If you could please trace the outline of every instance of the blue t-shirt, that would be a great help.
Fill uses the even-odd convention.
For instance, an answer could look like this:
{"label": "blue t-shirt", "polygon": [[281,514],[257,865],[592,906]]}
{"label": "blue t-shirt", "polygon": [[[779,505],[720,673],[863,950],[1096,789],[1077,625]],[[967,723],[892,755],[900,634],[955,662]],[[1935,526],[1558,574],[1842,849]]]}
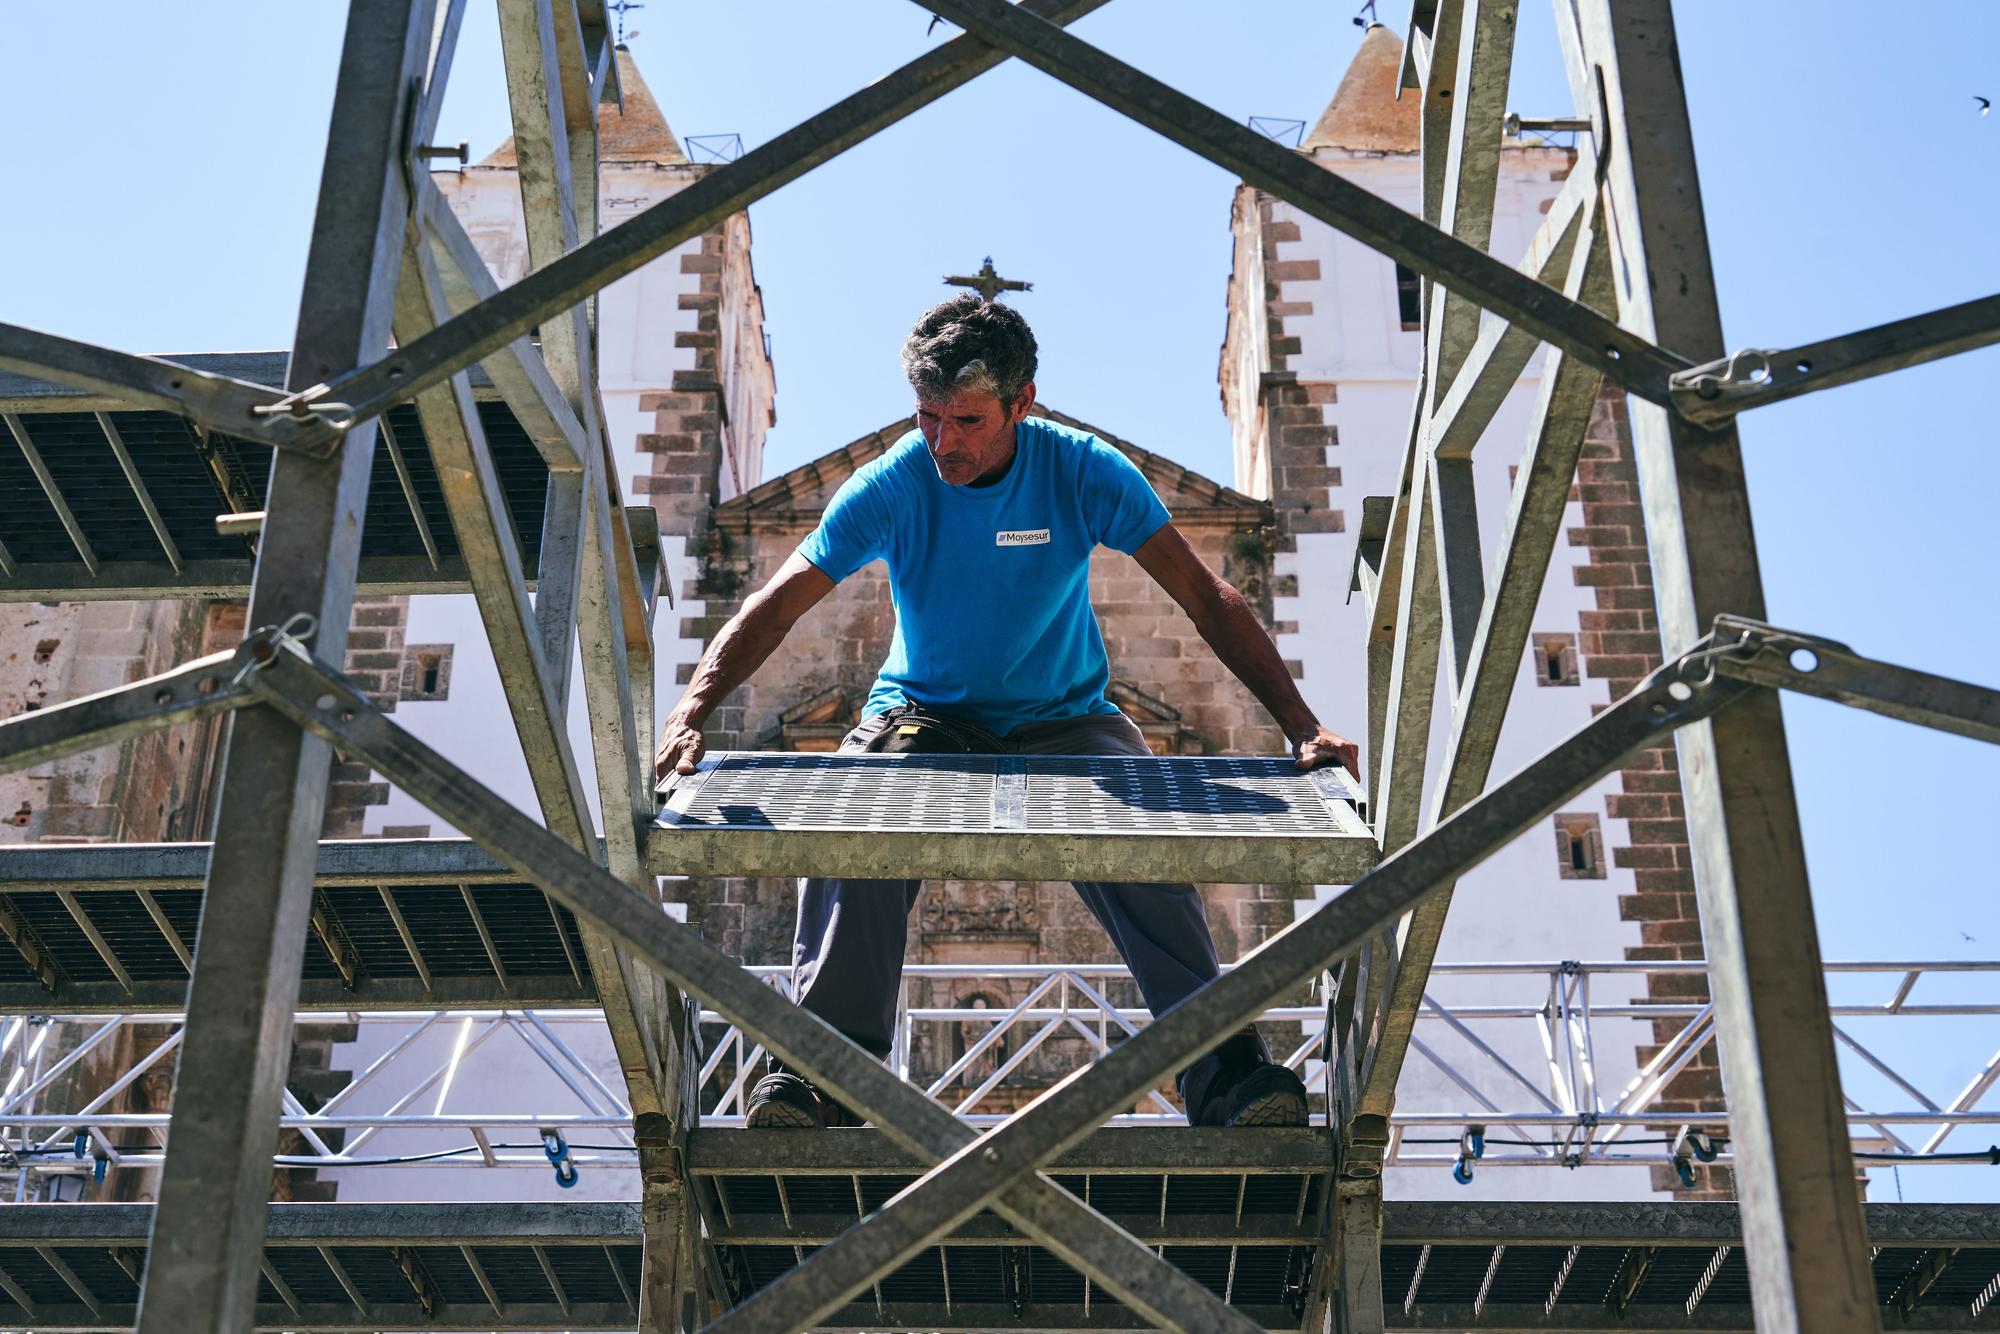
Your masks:
{"label": "blue t-shirt", "polygon": [[873,714],[907,702],[925,705],[971,720],[1003,736],[1024,723],[1117,712],[1105,697],[1109,666],[1089,595],[1089,559],[1096,545],[1133,553],[1171,519],[1166,508],[1133,463],[1098,437],[1033,417],[1016,426],[1016,456],[1003,479],[986,487],[954,487],[940,479],[919,431],[914,431],[842,484],[799,552],[837,583],[877,557],[886,560],[898,628],[863,713]]}

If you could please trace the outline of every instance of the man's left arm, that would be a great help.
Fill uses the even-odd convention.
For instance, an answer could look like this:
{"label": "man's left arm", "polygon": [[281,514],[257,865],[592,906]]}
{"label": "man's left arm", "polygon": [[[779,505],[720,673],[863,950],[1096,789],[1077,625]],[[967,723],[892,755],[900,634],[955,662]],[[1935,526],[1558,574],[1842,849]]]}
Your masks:
{"label": "man's left arm", "polygon": [[1358,745],[1321,725],[1303,699],[1271,636],[1237,589],[1212,572],[1171,522],[1164,524],[1133,553],[1139,564],[1179,605],[1223,664],[1257,697],[1287,736],[1302,770],[1337,762],[1359,777]]}

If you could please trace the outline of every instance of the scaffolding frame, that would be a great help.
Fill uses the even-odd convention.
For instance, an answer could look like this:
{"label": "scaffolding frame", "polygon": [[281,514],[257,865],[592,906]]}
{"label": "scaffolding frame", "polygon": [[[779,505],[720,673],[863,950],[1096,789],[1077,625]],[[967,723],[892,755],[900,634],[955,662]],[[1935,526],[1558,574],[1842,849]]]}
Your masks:
{"label": "scaffolding frame", "polygon": [[[1696,1163],[1734,1164],[1722,1102],[1658,1111],[1669,1083],[1716,1041],[1712,1002],[1628,1000],[1619,995],[1650,974],[1703,975],[1701,963],[1563,961],[1437,964],[1411,1050],[1442,1077],[1438,1091],[1395,1107],[1382,1166],[1433,1170],[1467,1184],[1477,1171],[1657,1166],[1691,1175]],[[633,1111],[573,1044],[604,1031],[601,1009],[512,1007],[351,1011],[342,1016],[364,1051],[381,1050],[337,1089],[285,1090],[280,1126],[300,1142],[273,1166],[322,1172],[355,1167],[552,1171],[548,1135],[566,1141],[557,1160],[584,1169],[637,1167]],[[1143,1006],[1112,1000],[1130,985],[1124,965],[1070,964],[909,964],[888,1063],[971,1127],[990,1127],[1073,1066],[1066,1052],[1039,1068],[1028,1063],[1066,1039],[1092,1061],[1152,1020]],[[186,1029],[182,1013],[67,1014],[78,1036],[70,1043],[48,1042],[49,1016],[16,1014],[0,1027],[0,1144],[0,1161],[14,1166],[13,1203],[62,1199],[59,1182],[163,1163],[168,1113],[118,1110],[121,1092],[173,1055]],[[1937,1098],[1883,1054],[1944,1034],[1950,1021],[2000,1017],[2000,998],[1934,999],[1938,980],[2000,975],[2000,962],[1881,961],[1828,963],[1827,976],[1849,994],[1831,1007],[1835,1039],[1880,1081],[1845,1096],[1850,1134],[1881,1146],[1856,1156],[1867,1167],[1951,1166],[1991,1157],[1977,1136],[2000,1123],[2000,1111],[1978,1108],[2000,1077],[2000,1052],[1966,1047],[1967,1073]],[[705,1011],[695,1123],[708,1130],[744,1129],[746,1099],[763,1059],[762,1045],[722,1015]],[[1271,1005],[1256,1020],[1280,1059],[1330,1106],[1326,1005]],[[1598,1054],[1665,1022],[1678,1028],[1628,1080],[1607,1079]],[[1106,1127],[1181,1127],[1183,1114],[1156,1089]],[[984,1007],[949,1001],[949,993],[998,984],[1019,989],[1018,1002]],[[788,996],[789,968],[763,964],[746,970]],[[468,1087],[505,1075],[513,1095],[481,1098]],[[1873,979],[1885,995],[1861,1000],[1853,984]],[[517,1075],[525,1067],[542,1088],[523,1097]],[[146,1042],[120,1046],[123,1030],[145,1030]],[[294,1024],[326,1023],[331,1015],[303,1012]],[[101,1053],[124,1050],[132,1059],[105,1063]],[[87,1078],[70,1072],[99,1052]]]}
{"label": "scaffolding frame", "polygon": [[[628,1082],[645,1191],[641,1326],[671,1329],[694,1304],[697,1230],[680,1157],[691,1095],[689,991],[931,1164],[921,1182],[713,1324],[716,1330],[804,1329],[921,1248],[990,1206],[1163,1329],[1246,1329],[1248,1320],[1038,1170],[1301,982],[1340,962],[1339,1191],[1306,1327],[1382,1329],[1380,1168],[1393,1092],[1452,881],[1638,748],[1675,735],[1691,832],[1759,1329],[1865,1330],[1878,1327],[1776,690],[1795,689],[1967,736],[2000,741],[2000,694],[1861,657],[1843,646],[1766,626],[1733,421],[1746,408],[2000,341],[2000,297],[1786,351],[1724,357],[1668,0],[1557,0],[1576,113],[1592,127],[1565,202],[1520,268],[1486,255],[1516,0],[1418,0],[1406,49],[1423,110],[1424,211],[1414,217],[1063,31],[1103,0],[922,0],[965,33],[597,238],[595,109],[614,75],[598,0],[501,0],[502,31],[533,272],[498,291],[423,174],[421,151],[434,131],[465,0],[352,0],[293,358],[284,390],[0,325],[0,364],[271,445],[277,450],[243,645],[140,683],[0,724],[0,763],[15,768],[204,714],[234,712],[203,917],[230,925],[204,935],[191,982],[173,1125],[138,1324],[146,1332],[252,1327],[270,1162],[332,748],[362,759],[584,919],[586,952]],[[1382,564],[1370,574],[1369,711],[1382,865],[1087,1071],[982,1137],[662,912],[641,851],[651,714],[649,614],[597,402],[588,301],[595,291],[1008,57],[1020,58],[1426,276],[1425,370]],[[547,827],[519,813],[386,717],[339,677],[366,486],[382,412],[414,398],[427,430]],[[1480,794],[1590,404],[1607,379],[1629,394],[1667,665],[1516,777]],[[551,472],[553,549],[531,607],[466,375],[475,360],[538,432]],[[1490,587],[1470,503],[1469,450],[1536,344],[1552,352]],[[606,831],[597,843],[562,723],[572,633],[580,636]],[[1433,810],[1420,812],[1430,696],[1441,660],[1452,691],[1452,737]]]}

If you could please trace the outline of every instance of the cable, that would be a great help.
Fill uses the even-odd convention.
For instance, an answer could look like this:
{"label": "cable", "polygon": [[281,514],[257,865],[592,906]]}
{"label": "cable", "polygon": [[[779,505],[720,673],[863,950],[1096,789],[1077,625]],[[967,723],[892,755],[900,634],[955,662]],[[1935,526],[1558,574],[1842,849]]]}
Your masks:
{"label": "cable", "polygon": [[[276,1155],[274,1165],[292,1167],[316,1167],[381,1166],[424,1162],[479,1154],[483,1151],[477,1143],[458,1148],[435,1151],[429,1153],[362,1159],[330,1159],[306,1155]],[[597,1152],[637,1153],[635,1146],[614,1144],[571,1144],[569,1148]],[[527,1149],[541,1149],[545,1146],[538,1141],[533,1143],[495,1143],[487,1146],[494,1150]]]}
{"label": "cable", "polygon": [[1858,1159],[1896,1163],[1905,1162],[1969,1162],[2000,1166],[2000,1145],[1992,1145],[1984,1150],[1953,1152],[1908,1153],[1872,1152],[1856,1152],[1853,1156]]}
{"label": "cable", "polygon": [[[1533,1147],[1564,1148],[1573,1146],[1563,1142],[1551,1140],[1540,1141],[1515,1138],[1499,1138],[1497,1134],[1489,1134],[1489,1139],[1498,1144],[1515,1147]],[[1431,1138],[1403,1137],[1397,1142],[1410,1145],[1458,1145],[1462,1141],[1457,1138]],[[1617,1145],[1672,1144],[1675,1140],[1669,1137],[1654,1138],[1623,1138],[1610,1142]]]}
{"label": "cable", "polygon": [[[461,1147],[417,1154],[348,1159],[335,1158],[331,1159],[309,1155],[273,1155],[273,1165],[283,1167],[341,1167],[380,1166],[427,1162],[482,1153],[480,1145],[472,1144]],[[73,1151],[35,1148],[14,1151],[15,1158],[24,1159],[53,1159],[74,1160]],[[621,1144],[571,1144],[570,1148],[596,1152],[636,1153],[636,1146]],[[142,1153],[160,1150],[159,1144],[114,1145],[116,1153]],[[532,1143],[496,1143],[486,1146],[494,1150],[542,1149],[544,1145],[539,1141]]]}

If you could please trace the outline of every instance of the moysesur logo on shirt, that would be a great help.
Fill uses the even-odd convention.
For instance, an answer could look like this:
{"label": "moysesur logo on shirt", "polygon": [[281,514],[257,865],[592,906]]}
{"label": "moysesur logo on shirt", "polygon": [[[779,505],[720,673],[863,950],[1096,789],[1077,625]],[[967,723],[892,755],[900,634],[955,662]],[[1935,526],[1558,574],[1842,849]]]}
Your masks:
{"label": "moysesur logo on shirt", "polygon": [[1004,530],[996,532],[996,547],[1017,547],[1049,544],[1051,537],[1051,530],[1046,528],[1027,530]]}

